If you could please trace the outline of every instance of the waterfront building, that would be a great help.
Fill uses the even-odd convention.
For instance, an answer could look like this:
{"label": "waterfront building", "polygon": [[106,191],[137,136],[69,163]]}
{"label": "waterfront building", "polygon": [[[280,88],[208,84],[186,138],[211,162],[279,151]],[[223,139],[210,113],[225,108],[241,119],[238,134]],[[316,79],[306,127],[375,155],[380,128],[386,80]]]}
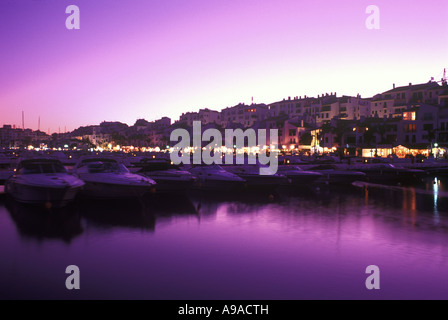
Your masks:
{"label": "waterfront building", "polygon": [[256,104],[246,105],[241,103],[233,107],[229,107],[221,110],[221,125],[224,127],[229,127],[233,123],[237,123],[242,125],[246,128],[251,127],[258,121],[261,121],[267,118],[269,114],[269,109],[267,105],[263,104]]}
{"label": "waterfront building", "polygon": [[185,113],[181,113],[183,114],[180,116],[179,122],[184,123],[188,126],[190,127],[193,126],[193,122],[195,121],[199,121],[199,113],[197,112],[189,112]]}

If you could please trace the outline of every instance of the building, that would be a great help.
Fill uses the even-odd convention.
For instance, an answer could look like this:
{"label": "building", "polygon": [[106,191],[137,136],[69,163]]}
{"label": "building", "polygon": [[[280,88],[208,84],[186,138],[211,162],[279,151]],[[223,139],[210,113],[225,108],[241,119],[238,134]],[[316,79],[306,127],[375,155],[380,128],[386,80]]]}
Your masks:
{"label": "building", "polygon": [[269,109],[267,105],[263,104],[253,104],[249,106],[244,104],[238,104],[238,105],[221,110],[221,124],[223,127],[227,127],[234,123],[241,124],[244,128],[252,127],[256,122],[261,121],[267,118],[269,113]]}

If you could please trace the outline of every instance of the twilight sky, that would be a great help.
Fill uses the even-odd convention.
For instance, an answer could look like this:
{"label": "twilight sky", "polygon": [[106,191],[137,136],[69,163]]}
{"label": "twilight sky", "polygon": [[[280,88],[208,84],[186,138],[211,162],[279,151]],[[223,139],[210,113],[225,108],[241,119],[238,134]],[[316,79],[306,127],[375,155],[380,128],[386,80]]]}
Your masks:
{"label": "twilight sky", "polygon": [[[36,130],[41,116],[41,130],[55,132],[59,129],[71,131],[80,126],[98,124],[102,121],[120,121],[132,125],[139,117],[151,121],[167,116],[177,121],[181,113],[206,108],[217,110],[243,102],[250,104],[252,95],[255,103],[270,103],[292,96],[315,96],[336,91],[338,96],[359,94],[366,97],[391,89],[394,82],[398,86],[429,81],[432,76],[440,80],[444,68],[448,68],[448,0],[438,0],[222,0],[0,0],[0,123],[21,126],[22,109],[25,113],[25,127]],[[68,30],[65,25],[67,5],[76,4],[80,10],[80,30]],[[367,6],[373,4],[380,8],[380,30],[368,30],[365,25]]]}

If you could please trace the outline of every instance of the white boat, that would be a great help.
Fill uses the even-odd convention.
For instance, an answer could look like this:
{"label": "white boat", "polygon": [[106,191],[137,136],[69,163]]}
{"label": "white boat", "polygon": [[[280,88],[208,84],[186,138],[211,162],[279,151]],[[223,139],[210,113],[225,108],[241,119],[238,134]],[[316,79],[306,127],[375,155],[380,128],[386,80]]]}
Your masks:
{"label": "white boat", "polygon": [[246,181],[237,175],[229,172],[225,170],[219,165],[214,164],[212,165],[200,165],[192,167],[189,172],[193,174],[197,179],[196,187],[203,190],[210,190],[233,191],[243,189]]}
{"label": "white boat", "polygon": [[317,181],[327,185],[340,185],[338,186],[347,185],[352,185],[353,182],[360,181],[364,181],[366,177],[366,174],[362,172],[342,169],[335,165],[331,164],[323,164],[319,165],[316,165],[308,168],[307,170],[317,172],[322,174],[322,178]]}
{"label": "white boat", "polygon": [[81,158],[74,168],[73,171],[79,178],[85,182],[85,186],[82,191],[82,195],[91,198],[111,199],[140,197],[144,195],[155,191],[156,182],[152,179],[131,173],[124,165],[113,158],[105,157],[88,157]]}
{"label": "white boat", "polygon": [[423,170],[406,168],[405,168],[395,164],[385,163],[374,164],[360,165],[354,168],[358,171],[360,171],[366,174],[366,179],[364,179],[370,183],[387,184],[395,185],[396,184],[413,185],[421,183],[428,173]]}
{"label": "white boat", "polygon": [[20,202],[34,204],[43,204],[49,207],[60,207],[65,205],[74,200],[77,194],[84,187],[84,182],[67,172],[65,168],[59,160],[42,158],[21,160],[16,169],[15,174],[8,178],[5,183],[5,193],[9,194],[11,197]]}
{"label": "white boat", "polygon": [[178,166],[171,164],[170,160],[164,159],[157,159],[145,158],[138,163],[134,163],[135,173],[149,178],[154,180],[157,184],[156,193],[183,193],[192,188],[196,181],[196,177],[191,173],[185,170],[181,170]]}
{"label": "white boat", "polygon": [[286,176],[282,174],[276,173],[269,175],[260,175],[260,165],[256,164],[253,165],[245,164],[243,165],[236,165],[226,166],[225,169],[232,173],[237,175],[241,178],[245,180],[247,189],[252,190],[274,190],[281,185],[288,185],[290,182]]}
{"label": "white boat", "polygon": [[287,177],[290,181],[291,185],[299,187],[308,187],[322,177],[322,173],[311,171],[304,170],[297,166],[293,165],[280,165],[277,172]]}

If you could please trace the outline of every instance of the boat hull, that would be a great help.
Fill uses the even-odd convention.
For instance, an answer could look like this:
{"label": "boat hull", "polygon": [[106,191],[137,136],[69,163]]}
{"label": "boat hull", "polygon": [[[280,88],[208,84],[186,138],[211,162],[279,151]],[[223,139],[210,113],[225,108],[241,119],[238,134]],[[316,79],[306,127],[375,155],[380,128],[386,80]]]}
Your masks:
{"label": "boat hull", "polygon": [[360,173],[348,172],[327,171],[321,170],[323,171],[317,171],[323,175],[316,181],[319,183],[330,185],[351,185],[357,181],[365,181],[366,177],[365,173],[358,172]]}
{"label": "boat hull", "polygon": [[88,198],[108,199],[127,198],[138,198],[150,193],[155,192],[155,187],[146,185],[137,185],[115,184],[102,182],[92,181],[88,181],[84,180],[85,186],[81,192],[81,196]]}
{"label": "boat hull", "polygon": [[245,181],[241,181],[212,179],[198,179],[194,185],[194,189],[204,190],[205,191],[212,191],[233,192],[238,192],[244,190],[245,186]]}
{"label": "boat hull", "polygon": [[15,200],[22,203],[51,206],[54,207],[61,207],[66,205],[75,200],[76,196],[82,188],[82,186],[78,186],[74,187],[70,186],[60,187],[54,187],[34,186],[13,182],[7,181],[5,185],[5,192],[11,196]]}
{"label": "boat hull", "polygon": [[401,184],[410,185],[414,184],[421,183],[424,176],[419,173],[407,173],[395,172],[365,171],[366,175],[366,181],[372,183],[385,184],[392,185]]}
{"label": "boat hull", "polygon": [[295,174],[290,175],[286,174],[286,176],[289,180],[291,185],[298,187],[308,187],[322,177],[322,175],[320,174],[313,174],[293,175]]}
{"label": "boat hull", "polygon": [[157,183],[155,189],[156,193],[182,193],[186,192],[192,188],[193,188],[195,184],[195,180],[173,180],[153,177],[151,178]]}

